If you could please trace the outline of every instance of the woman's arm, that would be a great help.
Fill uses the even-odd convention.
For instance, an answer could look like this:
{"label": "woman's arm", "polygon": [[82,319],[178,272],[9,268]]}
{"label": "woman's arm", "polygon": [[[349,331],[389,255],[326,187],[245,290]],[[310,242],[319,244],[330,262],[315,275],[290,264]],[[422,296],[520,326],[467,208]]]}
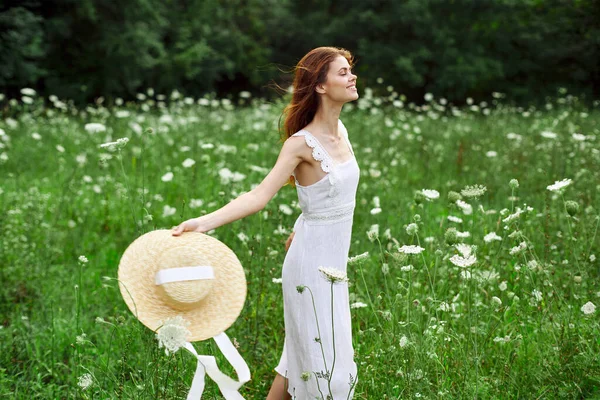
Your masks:
{"label": "woman's arm", "polygon": [[249,192],[243,194],[216,211],[203,216],[185,221],[173,229],[172,235],[178,235],[186,231],[206,232],[253,214],[262,210],[288,180],[296,167],[303,159],[302,154],[306,149],[304,137],[290,137],[284,143],[274,167],[258,186]]}

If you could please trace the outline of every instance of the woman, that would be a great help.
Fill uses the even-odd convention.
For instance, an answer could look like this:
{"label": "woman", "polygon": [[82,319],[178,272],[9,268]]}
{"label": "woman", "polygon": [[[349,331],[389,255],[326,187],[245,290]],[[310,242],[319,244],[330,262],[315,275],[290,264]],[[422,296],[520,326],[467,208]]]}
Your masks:
{"label": "woman", "polygon": [[356,194],[360,171],[345,126],[339,118],[343,104],[357,99],[356,76],[351,72],[353,57],[347,50],[333,47],[319,47],[306,54],[296,65],[292,101],[283,112],[287,114],[284,126],[286,139],[275,165],[259,186],[212,213],[185,221],[173,229],[172,234],[176,236],[186,231],[206,232],[260,211],[288,181],[296,187],[302,211],[286,244],[286,253],[282,273],[282,286],[284,302],[285,339],[279,363],[275,369],[277,373],[266,400],[330,398],[334,400],[352,398],[357,378],[357,368],[354,358],[347,282],[329,282],[318,267],[334,268],[345,273],[348,259]]}

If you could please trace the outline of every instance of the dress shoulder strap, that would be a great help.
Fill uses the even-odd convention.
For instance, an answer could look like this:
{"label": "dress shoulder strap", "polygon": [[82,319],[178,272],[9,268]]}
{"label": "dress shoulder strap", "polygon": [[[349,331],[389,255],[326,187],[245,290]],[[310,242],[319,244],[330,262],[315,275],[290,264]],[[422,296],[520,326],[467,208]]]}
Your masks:
{"label": "dress shoulder strap", "polygon": [[292,136],[304,136],[307,145],[312,148],[312,156],[315,160],[320,162],[321,169],[328,174],[333,168],[333,161],[330,157],[328,153],[324,150],[316,138],[314,138],[311,133],[306,131],[302,130],[293,134]]}
{"label": "dress shoulder strap", "polygon": [[338,119],[339,125],[341,129],[342,134],[344,137],[353,156],[354,156],[354,151],[349,139],[347,130],[341,119]]}

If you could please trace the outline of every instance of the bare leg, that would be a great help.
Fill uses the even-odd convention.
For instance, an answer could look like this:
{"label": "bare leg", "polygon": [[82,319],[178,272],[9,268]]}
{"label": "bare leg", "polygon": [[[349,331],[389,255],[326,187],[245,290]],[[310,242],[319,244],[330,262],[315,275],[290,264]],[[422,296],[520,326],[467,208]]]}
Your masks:
{"label": "bare leg", "polygon": [[284,377],[277,373],[274,380],[266,400],[291,400],[291,396],[287,391],[288,380]]}

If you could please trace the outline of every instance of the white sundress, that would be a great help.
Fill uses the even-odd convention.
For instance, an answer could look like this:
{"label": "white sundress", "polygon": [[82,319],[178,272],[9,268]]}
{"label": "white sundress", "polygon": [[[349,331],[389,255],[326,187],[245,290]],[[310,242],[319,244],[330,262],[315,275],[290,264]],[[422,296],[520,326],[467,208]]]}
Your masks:
{"label": "white sundress", "polygon": [[[295,235],[284,260],[282,274],[282,285],[284,309],[285,337],[282,355],[275,371],[288,379],[288,393],[296,400],[328,399],[331,394],[334,400],[352,399],[358,378],[353,349],[348,287],[347,282],[333,284],[333,311],[334,321],[332,330],[332,305],[331,284],[317,268],[322,266],[346,271],[350,246],[356,195],[360,171],[345,127],[339,119],[338,125],[352,155],[351,159],[338,164],[311,133],[305,130],[298,131],[292,136],[304,136],[307,144],[313,149],[312,155],[315,160],[320,161],[321,169],[327,173],[320,181],[308,186],[302,186],[296,181],[299,204],[302,212],[294,224]],[[300,284],[309,287],[300,294],[297,288]],[[315,339],[320,336],[322,347]],[[335,341],[335,363],[333,348]],[[327,381],[327,373],[332,377]]]}

